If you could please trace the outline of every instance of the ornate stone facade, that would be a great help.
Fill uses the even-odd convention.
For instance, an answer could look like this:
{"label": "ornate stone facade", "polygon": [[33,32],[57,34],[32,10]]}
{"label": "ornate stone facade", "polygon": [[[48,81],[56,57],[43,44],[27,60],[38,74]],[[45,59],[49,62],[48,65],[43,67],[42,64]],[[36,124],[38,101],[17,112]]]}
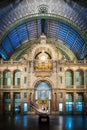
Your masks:
{"label": "ornate stone facade", "polygon": [[[7,113],[11,113],[9,114],[21,112],[21,114],[26,113],[35,113],[35,112],[30,106],[30,101],[38,103],[41,109],[43,106],[43,104],[47,107],[51,114],[71,114],[69,113],[76,114],[87,114],[87,61],[86,59],[79,61],[75,59],[73,60],[67,60],[61,52],[55,48],[55,46],[50,44],[46,42],[46,38],[43,34],[41,37],[41,42],[32,46],[30,51],[21,58],[20,60],[16,61],[12,59],[8,60],[10,61],[5,61],[1,59],[0,64],[0,114]],[[42,94],[42,90],[38,90],[38,85],[39,87],[40,83],[44,83],[48,85],[50,89],[50,93],[48,88],[48,90],[43,90]]]}

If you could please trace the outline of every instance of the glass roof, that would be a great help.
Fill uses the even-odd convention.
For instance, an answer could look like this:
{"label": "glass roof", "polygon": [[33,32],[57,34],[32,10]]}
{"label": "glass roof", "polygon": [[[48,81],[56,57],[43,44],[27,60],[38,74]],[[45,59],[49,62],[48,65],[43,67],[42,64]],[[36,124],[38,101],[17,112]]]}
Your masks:
{"label": "glass roof", "polygon": [[71,27],[66,23],[64,23],[58,20],[48,19],[35,19],[37,20],[32,20],[19,25],[20,26],[18,26],[9,32],[6,36],[2,41],[1,45],[0,46],[0,51],[1,49],[0,53],[4,59],[8,59],[11,55],[12,54],[16,51],[14,50],[23,44],[24,43],[25,45],[27,41],[32,41],[30,40],[36,39],[43,33],[45,33],[47,37],[57,39],[55,40],[59,39],[63,41],[63,45],[64,44],[68,47],[74,52],[78,59],[85,58],[80,56],[84,56],[84,54],[82,54],[84,49],[87,49],[87,45],[86,48],[84,48],[85,44],[85,42],[81,35],[73,28]]}
{"label": "glass roof", "polygon": [[[75,2],[67,0],[49,0],[49,2],[46,1],[48,0],[22,0],[19,2],[14,2],[5,7],[1,8],[0,9],[0,54],[3,58],[4,59],[9,59],[12,53],[13,54],[14,53],[16,49],[24,43],[28,41],[30,41],[34,39],[38,39],[39,37],[42,33],[43,32],[45,33],[47,37],[57,39],[55,40],[59,39],[62,40],[65,45],[72,50],[78,59],[83,59],[87,54],[87,28],[87,8],[79,5]],[[77,31],[78,29],[80,32],[80,33]],[[54,20],[54,18],[56,19],[58,20]],[[73,28],[77,27],[76,28],[76,29]],[[43,18],[45,19],[40,19]]]}

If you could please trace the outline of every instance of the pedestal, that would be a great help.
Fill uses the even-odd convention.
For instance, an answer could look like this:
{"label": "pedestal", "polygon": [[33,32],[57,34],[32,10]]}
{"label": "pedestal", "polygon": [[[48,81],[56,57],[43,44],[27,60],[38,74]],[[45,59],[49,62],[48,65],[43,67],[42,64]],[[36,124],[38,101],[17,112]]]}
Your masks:
{"label": "pedestal", "polygon": [[47,115],[39,115],[39,124],[45,123],[43,124],[49,124],[49,116]]}

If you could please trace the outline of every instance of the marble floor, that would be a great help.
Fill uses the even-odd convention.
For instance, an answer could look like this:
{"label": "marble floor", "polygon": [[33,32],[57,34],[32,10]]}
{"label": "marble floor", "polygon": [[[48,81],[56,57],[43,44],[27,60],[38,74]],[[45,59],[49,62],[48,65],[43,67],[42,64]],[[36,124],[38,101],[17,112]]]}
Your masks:
{"label": "marble floor", "polygon": [[37,115],[27,115],[19,116],[21,115],[17,115],[15,116],[4,116],[0,117],[0,130],[87,130],[87,116],[69,116],[71,115],[66,116],[52,115],[49,116],[49,124],[41,123],[40,125],[38,121],[39,120],[39,116]]}

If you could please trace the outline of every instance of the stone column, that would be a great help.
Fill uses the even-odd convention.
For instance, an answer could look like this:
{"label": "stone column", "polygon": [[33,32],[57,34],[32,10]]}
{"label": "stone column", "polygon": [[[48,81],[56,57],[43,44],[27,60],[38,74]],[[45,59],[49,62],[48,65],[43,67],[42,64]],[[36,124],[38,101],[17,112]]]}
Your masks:
{"label": "stone column", "polygon": [[[34,91],[32,91],[32,95],[31,100],[33,102],[35,102]],[[35,110],[32,108],[31,107],[32,111],[33,112],[35,113]]]}
{"label": "stone column", "polygon": [[84,92],[84,114],[87,114],[87,92]]}
{"label": "stone column", "polygon": [[1,90],[3,87],[3,72],[1,70]]}
{"label": "stone column", "polygon": [[29,110],[31,113],[32,107],[31,109],[30,103],[32,100],[32,92],[30,92],[29,95]]}
{"label": "stone column", "polygon": [[0,96],[0,115],[3,115],[4,109],[3,110],[4,106],[3,97],[4,99],[3,94],[1,91]]}
{"label": "stone column", "polygon": [[66,114],[66,92],[64,92],[63,95],[64,107],[64,114]]}
{"label": "stone column", "polygon": [[1,86],[0,87],[3,88],[3,72],[1,70]]}
{"label": "stone column", "polygon": [[73,99],[74,97],[73,101],[74,99],[74,107],[73,110],[75,115],[76,113],[76,92],[73,93]]}
{"label": "stone column", "polygon": [[57,111],[57,104],[58,106],[57,101],[57,93],[54,91],[53,90],[52,95],[51,108],[51,112],[53,112],[53,113]]}
{"label": "stone column", "polygon": [[58,114],[58,109],[59,109],[58,105],[59,101],[59,96],[57,91],[56,96],[57,96],[56,103],[56,111]]}
{"label": "stone column", "polygon": [[51,62],[53,63],[53,72],[57,72],[57,67],[56,69],[57,64],[56,61]]}
{"label": "stone column", "polygon": [[14,86],[14,78],[13,80],[14,76],[13,74],[14,74],[12,70],[11,74],[11,78],[12,80],[11,87],[13,90]]}
{"label": "stone column", "polygon": [[13,92],[10,92],[10,97],[11,109],[11,116],[13,114],[14,110],[14,101]]}
{"label": "stone column", "polygon": [[76,89],[76,85],[75,78],[75,70],[73,73],[73,81],[74,85],[73,83],[74,87],[72,88]]}
{"label": "stone column", "polygon": [[21,101],[20,103],[21,107],[20,105],[21,109],[21,114],[23,114],[23,92],[21,92],[20,95],[20,101]]}
{"label": "stone column", "polygon": [[60,85],[63,87],[61,88],[66,88],[66,83],[65,79],[66,77],[64,68],[63,67],[61,71],[62,75],[61,76],[62,80],[61,78],[62,81]]}
{"label": "stone column", "polygon": [[57,109],[57,94],[58,93],[54,92],[54,110],[56,113]]}
{"label": "stone column", "polygon": [[30,92],[28,92],[28,98],[27,96],[28,100],[28,111],[30,111]]}
{"label": "stone column", "polygon": [[30,74],[31,70],[30,72],[31,66],[31,61],[29,61],[28,64],[28,71]]}
{"label": "stone column", "polygon": [[53,91],[52,89],[52,94],[51,105],[51,110],[50,108],[51,114],[53,112],[54,108],[54,96]]}
{"label": "stone column", "polygon": [[86,88],[86,80],[85,82],[86,75],[86,71],[84,71],[84,78],[83,76],[84,80],[84,88]]}
{"label": "stone column", "polygon": [[31,71],[33,74],[34,70],[34,63],[35,62],[31,61]]}

